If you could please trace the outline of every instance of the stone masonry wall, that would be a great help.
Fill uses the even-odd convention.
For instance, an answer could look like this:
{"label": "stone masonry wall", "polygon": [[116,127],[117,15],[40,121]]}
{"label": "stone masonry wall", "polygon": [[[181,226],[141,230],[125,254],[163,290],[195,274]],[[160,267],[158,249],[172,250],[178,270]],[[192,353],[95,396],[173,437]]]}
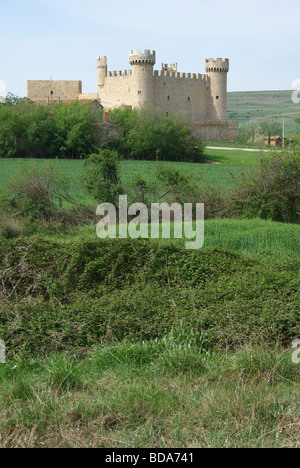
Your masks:
{"label": "stone masonry wall", "polygon": [[162,72],[154,71],[154,106],[159,108],[167,114],[177,114],[186,115],[190,121],[204,120],[208,118],[208,104],[209,92],[208,81],[206,75],[178,73],[174,72]]}
{"label": "stone masonry wall", "polygon": [[191,129],[194,136],[206,141],[237,141],[239,126],[238,122],[232,121],[199,121],[191,124]]}
{"label": "stone masonry wall", "polygon": [[34,101],[41,101],[49,99],[50,100],[74,100],[78,99],[79,94],[82,94],[82,81],[64,81],[46,80],[44,81],[27,81],[27,97]]}

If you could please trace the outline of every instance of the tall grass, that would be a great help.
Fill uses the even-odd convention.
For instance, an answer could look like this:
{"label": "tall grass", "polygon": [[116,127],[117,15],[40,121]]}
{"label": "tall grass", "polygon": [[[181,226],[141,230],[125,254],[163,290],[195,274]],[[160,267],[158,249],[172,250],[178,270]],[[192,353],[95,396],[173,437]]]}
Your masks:
{"label": "tall grass", "polygon": [[[280,223],[258,219],[246,220],[248,219],[211,219],[205,221],[205,239],[204,248],[219,247],[254,258],[258,256],[261,256],[267,259],[273,257],[273,259],[290,257],[295,258],[300,258],[300,225]],[[72,243],[79,240],[94,240],[96,237],[96,222],[92,224],[73,228],[71,234],[49,235],[42,234],[41,238],[63,243]],[[171,240],[159,240],[156,242],[175,242],[182,245],[187,239],[174,239],[174,234],[172,224],[171,227]],[[149,225],[149,238],[151,238],[151,228]]]}
{"label": "tall grass", "polygon": [[249,348],[245,347],[235,352],[216,352],[209,346],[209,338],[201,333],[197,335],[183,327],[182,331],[174,330],[162,340],[133,344],[128,342],[95,348],[85,361],[73,356],[63,357],[55,354],[43,361],[12,362],[0,367],[0,447],[8,447],[184,447],[299,447],[300,414],[299,409],[299,367],[292,363],[291,353],[280,349]]}

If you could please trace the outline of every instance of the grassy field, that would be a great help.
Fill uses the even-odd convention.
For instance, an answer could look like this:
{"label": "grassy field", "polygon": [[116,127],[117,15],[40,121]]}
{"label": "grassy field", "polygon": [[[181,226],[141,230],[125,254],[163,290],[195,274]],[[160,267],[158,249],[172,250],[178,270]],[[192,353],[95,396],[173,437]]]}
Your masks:
{"label": "grassy field", "polygon": [[[296,225],[279,223],[258,219],[246,220],[248,219],[210,219],[205,221],[205,237],[204,248],[207,249],[217,247],[241,254],[251,258],[270,259],[270,257],[280,259],[291,258],[300,259],[300,226]],[[85,239],[90,241],[95,240],[96,232],[95,223],[79,227],[72,229],[72,233],[56,233],[50,234],[40,233],[37,237],[62,244],[66,244],[76,242]],[[158,242],[167,243],[171,242],[180,245],[184,245],[186,238],[178,239],[173,239],[173,226],[171,223],[171,240],[158,240]],[[149,224],[149,238],[151,241],[151,228]],[[151,242],[157,242],[155,239]]]}
{"label": "grassy field", "polygon": [[[219,164],[204,164],[182,163],[162,163],[138,161],[123,161],[121,168],[122,182],[126,190],[126,185],[134,173],[140,172],[145,176],[151,178],[157,164],[171,165],[189,174],[193,174],[201,177],[201,183],[215,185],[227,189],[233,187],[235,179],[239,178],[243,174],[247,173],[257,164],[259,152],[253,152],[214,150],[206,149],[205,154],[206,159],[221,163]],[[58,160],[59,171],[69,179],[72,195],[76,199],[86,203],[94,203],[83,190],[81,180],[84,162],[80,160]],[[20,166],[21,160],[17,159],[0,159],[0,192],[4,185],[5,181],[15,173]],[[24,159],[21,163],[28,164],[32,164],[33,159]],[[44,164],[45,160],[39,159],[34,159],[39,164]]]}
{"label": "grassy field", "polygon": [[296,132],[297,126],[295,123],[295,119],[300,116],[300,105],[292,103],[292,91],[263,91],[259,92],[236,92],[228,93],[228,105],[227,118],[230,120],[238,120],[241,125],[243,125],[249,122],[253,123],[257,123],[263,120],[274,120],[282,123],[282,117],[284,113],[286,116],[286,130],[287,134]]}

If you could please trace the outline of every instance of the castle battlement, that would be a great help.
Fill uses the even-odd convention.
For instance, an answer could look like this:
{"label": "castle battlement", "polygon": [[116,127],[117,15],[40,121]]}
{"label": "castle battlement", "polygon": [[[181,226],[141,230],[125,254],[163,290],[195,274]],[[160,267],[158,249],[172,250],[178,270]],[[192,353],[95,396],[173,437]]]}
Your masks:
{"label": "castle battlement", "polygon": [[130,53],[129,57],[129,61],[131,65],[137,65],[145,63],[145,64],[149,64],[154,66],[156,62],[156,52],[154,51],[151,52],[149,49],[145,49],[142,53],[140,49],[135,49],[137,50],[131,50]]}
{"label": "castle battlement", "polygon": [[155,70],[154,73],[154,77],[157,78],[165,78],[165,77],[169,78],[173,78],[179,80],[204,80],[208,79],[206,74],[186,73],[175,72],[173,71]]}
{"label": "castle battlement", "polygon": [[224,72],[228,73],[229,71],[229,59],[216,58],[218,59],[208,58],[210,59],[206,59],[205,67],[207,73],[218,72]]}
{"label": "castle battlement", "polygon": [[107,73],[107,77],[111,78],[118,77],[123,77],[132,75],[132,70],[119,70],[117,71],[108,71]]}

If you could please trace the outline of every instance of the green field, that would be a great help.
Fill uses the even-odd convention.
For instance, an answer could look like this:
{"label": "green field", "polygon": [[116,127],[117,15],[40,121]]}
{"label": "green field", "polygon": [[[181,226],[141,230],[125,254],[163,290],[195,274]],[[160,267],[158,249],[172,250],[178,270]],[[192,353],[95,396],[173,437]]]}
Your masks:
{"label": "green field", "polygon": [[[187,173],[196,175],[201,177],[201,183],[215,185],[225,189],[233,187],[235,179],[250,171],[252,167],[258,163],[258,157],[259,153],[238,151],[214,150],[206,149],[205,154],[206,159],[221,163],[219,164],[204,164],[182,163],[161,163],[138,161],[123,161],[121,168],[122,182],[126,190],[126,185],[134,173],[140,172],[145,176],[150,178],[154,174],[156,165],[161,164],[170,165]],[[71,188],[71,193],[76,199],[86,203],[91,203],[93,202],[83,190],[81,184],[81,180],[84,162],[80,160],[58,160],[59,171],[69,179]],[[17,159],[0,159],[0,192],[4,185],[5,181],[15,173],[20,166],[21,160]],[[25,164],[32,164],[33,159],[25,159],[21,161]],[[44,164],[45,160],[39,159],[35,160],[39,164]]]}
{"label": "green field", "polygon": [[300,104],[294,104],[292,101],[292,91],[263,91],[259,92],[234,92],[228,93],[228,107],[227,116],[228,120],[237,120],[242,125],[249,123],[257,123],[263,120],[275,120],[281,123],[283,114],[286,114],[286,130],[287,134],[296,132],[297,126],[295,123],[295,119],[300,117]]}

